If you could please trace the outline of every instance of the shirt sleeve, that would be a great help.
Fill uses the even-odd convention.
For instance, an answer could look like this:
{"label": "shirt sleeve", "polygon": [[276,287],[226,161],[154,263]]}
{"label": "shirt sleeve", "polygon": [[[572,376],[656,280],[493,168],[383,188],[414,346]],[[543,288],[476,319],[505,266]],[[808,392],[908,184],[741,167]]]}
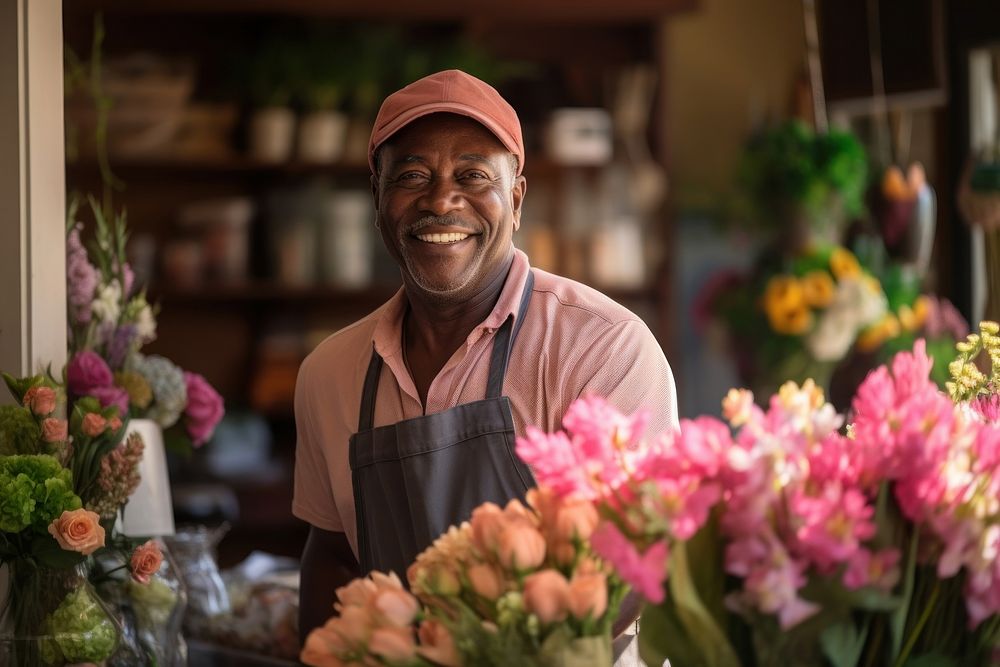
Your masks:
{"label": "shirt sleeve", "polygon": [[679,430],[676,388],[671,369],[659,344],[642,320],[634,319],[612,324],[592,342],[588,342],[579,359],[571,368],[568,384],[571,390],[568,398],[572,400],[584,395],[601,396],[623,413],[630,414],[645,409],[651,415],[645,436],[652,437],[662,432]]}
{"label": "shirt sleeve", "polygon": [[294,475],[293,515],[321,529],[336,532],[344,532],[344,524],[337,509],[322,440],[315,426],[315,411],[317,387],[313,378],[311,358],[307,358],[301,366],[297,377],[294,402],[296,429],[296,449]]}

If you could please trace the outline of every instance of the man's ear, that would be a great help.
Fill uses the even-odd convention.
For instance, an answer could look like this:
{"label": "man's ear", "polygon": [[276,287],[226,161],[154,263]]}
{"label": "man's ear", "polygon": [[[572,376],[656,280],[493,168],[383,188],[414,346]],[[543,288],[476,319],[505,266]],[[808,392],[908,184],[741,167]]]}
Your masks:
{"label": "man's ear", "polygon": [[526,190],[526,180],[523,175],[519,175],[514,180],[511,193],[512,195],[512,204],[514,224],[514,231],[519,230],[521,215],[522,205]]}
{"label": "man's ear", "polygon": [[370,185],[373,198],[374,205],[376,212],[376,214],[379,209],[380,194],[379,187],[379,178],[378,174],[373,174],[370,178]]}

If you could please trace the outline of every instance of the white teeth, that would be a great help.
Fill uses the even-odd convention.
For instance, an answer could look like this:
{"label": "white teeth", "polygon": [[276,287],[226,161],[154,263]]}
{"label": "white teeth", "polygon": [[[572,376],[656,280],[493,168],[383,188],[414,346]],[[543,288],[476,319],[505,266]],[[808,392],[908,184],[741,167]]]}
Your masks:
{"label": "white teeth", "polygon": [[417,237],[420,240],[425,242],[442,244],[443,243],[454,243],[468,238],[469,234],[461,233],[453,233],[439,234],[418,234]]}

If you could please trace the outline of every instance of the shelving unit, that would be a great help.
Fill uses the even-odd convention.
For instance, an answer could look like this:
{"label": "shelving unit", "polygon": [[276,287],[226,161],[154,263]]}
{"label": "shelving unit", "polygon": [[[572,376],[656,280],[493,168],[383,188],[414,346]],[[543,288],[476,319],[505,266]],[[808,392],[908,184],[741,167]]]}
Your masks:
{"label": "shelving unit", "polygon": [[[239,53],[277,23],[320,20],[350,25],[397,25],[406,33],[424,28],[473,40],[499,57],[535,62],[544,84],[500,88],[520,113],[529,152],[525,168],[529,195],[545,203],[532,209],[551,226],[557,249],[555,271],[565,272],[571,180],[590,189],[602,176],[602,167],[563,167],[544,157],[540,133],[547,113],[557,106],[610,105],[609,86],[617,69],[636,62],[651,65],[658,74],[660,96],[665,86],[664,26],[670,15],[695,8],[695,0],[582,0],[569,8],[557,0],[518,0],[499,6],[446,1],[361,3],[296,0],[156,0],[140,3],[117,0],[66,0],[65,33],[69,45],[82,56],[88,52],[93,13],[103,11],[107,57],[143,50],[192,58],[204,75],[195,88],[194,97],[218,100],[224,90],[217,65],[226,54]],[[385,256],[370,285],[350,290],[325,284],[283,285],[268,267],[267,207],[260,205],[252,223],[249,277],[231,284],[213,281],[173,286],[154,274],[149,295],[160,303],[159,338],[148,348],[206,376],[223,393],[231,410],[250,409],[266,419],[274,435],[274,466],[286,476],[264,484],[247,480],[230,482],[245,510],[220,548],[223,564],[243,558],[252,546],[261,547],[260,525],[279,538],[265,547],[298,556],[306,530],[290,514],[295,424],[289,407],[254,407],[252,393],[270,353],[281,357],[279,372],[285,383],[301,355],[322,335],[362,317],[390,297],[400,285]],[[178,157],[165,153],[140,157],[111,156],[111,169],[127,188],[114,196],[117,205],[126,207],[132,233],[151,237],[159,248],[177,233],[177,211],[184,203],[224,196],[245,196],[262,203],[273,189],[320,180],[335,188],[369,189],[368,166],[360,159],[320,165],[297,161],[275,164],[252,161],[241,146],[244,127],[239,123],[228,153],[209,158]],[[670,266],[671,230],[668,209],[646,222],[646,245],[666,249],[649,267],[645,284],[633,289],[598,288],[643,316],[671,356]],[[100,192],[100,174],[94,158],[83,157],[66,165],[69,190]],[[665,166],[669,152],[665,117],[656,111],[647,137],[656,161]],[[191,480],[204,480],[202,472],[184,470]],[[299,349],[287,349],[297,339]]]}

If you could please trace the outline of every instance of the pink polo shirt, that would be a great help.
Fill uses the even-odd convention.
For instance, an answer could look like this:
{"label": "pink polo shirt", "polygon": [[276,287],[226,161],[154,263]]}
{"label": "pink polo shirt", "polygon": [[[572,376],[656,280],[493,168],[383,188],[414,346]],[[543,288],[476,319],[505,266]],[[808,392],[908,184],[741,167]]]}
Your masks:
{"label": "pink polo shirt", "polygon": [[[671,370],[657,341],[639,317],[597,291],[580,283],[536,269],[532,298],[511,353],[503,393],[510,398],[517,435],[522,435],[528,425],[555,432],[570,402],[584,394],[601,395],[625,413],[644,408],[651,412],[648,435],[677,427],[676,391]],[[348,454],[350,436],[357,431],[362,389],[373,346],[384,359],[375,406],[374,426],[386,425],[424,414],[413,380],[402,358],[402,324],[407,302],[403,289],[370,315],[328,337],[301,363],[295,395],[297,438],[293,514],[321,529],[345,532],[357,556],[355,505]],[[429,386],[426,415],[484,398],[492,346],[496,330],[509,315],[516,316],[529,267],[527,256],[517,249],[511,269],[494,311],[470,333],[464,346],[458,349]]]}

